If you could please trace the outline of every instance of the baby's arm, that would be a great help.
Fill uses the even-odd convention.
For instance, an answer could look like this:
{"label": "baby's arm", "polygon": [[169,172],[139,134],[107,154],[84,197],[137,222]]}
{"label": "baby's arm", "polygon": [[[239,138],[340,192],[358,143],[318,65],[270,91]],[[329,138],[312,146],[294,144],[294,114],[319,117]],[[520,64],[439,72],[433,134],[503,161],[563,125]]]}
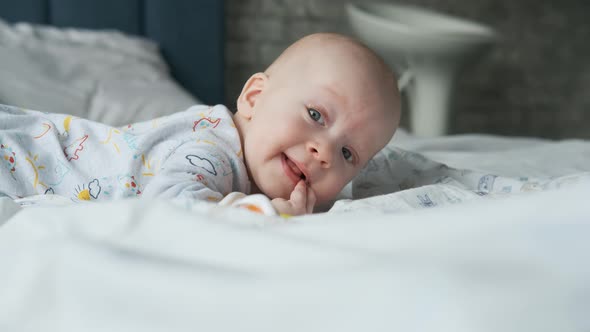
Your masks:
{"label": "baby's arm", "polygon": [[197,200],[213,202],[218,202],[224,206],[232,206],[244,208],[268,215],[278,215],[270,201],[265,195],[248,195],[232,192],[242,190],[238,184],[242,176],[247,176],[244,169],[243,174],[235,174],[241,172],[233,167],[237,161],[232,162],[225,149],[206,143],[196,143],[192,142],[181,145],[168,157],[152,180],[144,187],[143,197],[154,197],[178,200]]}

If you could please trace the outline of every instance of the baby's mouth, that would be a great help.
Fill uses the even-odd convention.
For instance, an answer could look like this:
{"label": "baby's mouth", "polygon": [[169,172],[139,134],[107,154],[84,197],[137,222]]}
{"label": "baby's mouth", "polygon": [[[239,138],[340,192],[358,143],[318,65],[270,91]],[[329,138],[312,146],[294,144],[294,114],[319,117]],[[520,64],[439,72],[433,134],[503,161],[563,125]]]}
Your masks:
{"label": "baby's mouth", "polygon": [[[283,153],[283,159],[285,163],[285,164],[293,174],[294,175],[300,179],[300,180],[307,181],[307,179],[305,175],[301,169],[291,160]],[[296,183],[298,181],[292,180]]]}
{"label": "baby's mouth", "polygon": [[298,168],[296,164],[287,157],[286,156],[286,161],[288,165],[292,170],[295,175],[299,176],[299,178],[305,181],[306,179],[305,174]]}

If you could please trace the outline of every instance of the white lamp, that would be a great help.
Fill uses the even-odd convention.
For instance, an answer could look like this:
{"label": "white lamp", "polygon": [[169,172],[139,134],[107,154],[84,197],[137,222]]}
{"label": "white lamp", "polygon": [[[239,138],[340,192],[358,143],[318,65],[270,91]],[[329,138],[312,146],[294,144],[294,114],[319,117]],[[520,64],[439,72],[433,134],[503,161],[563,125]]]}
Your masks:
{"label": "white lamp", "polygon": [[368,4],[347,4],[347,11],[352,28],[361,40],[383,57],[386,62],[396,73],[401,74],[398,82],[403,92],[407,93],[410,111],[410,122],[412,133],[421,136],[439,136],[447,133],[451,97],[454,78],[457,72],[467,61],[481,54],[496,38],[495,32],[490,28],[477,23],[416,7],[383,3],[370,3]]}

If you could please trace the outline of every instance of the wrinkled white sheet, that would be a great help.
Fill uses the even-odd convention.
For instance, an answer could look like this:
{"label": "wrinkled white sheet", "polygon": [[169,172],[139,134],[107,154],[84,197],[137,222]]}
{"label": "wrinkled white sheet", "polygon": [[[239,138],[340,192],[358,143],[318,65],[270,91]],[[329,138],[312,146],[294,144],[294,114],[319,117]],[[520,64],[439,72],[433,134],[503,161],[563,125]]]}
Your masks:
{"label": "wrinkled white sheet", "polygon": [[590,181],[590,141],[572,140],[554,141],[530,138],[511,138],[486,135],[462,135],[432,138],[417,138],[400,130],[393,139],[345,189],[340,195],[340,199],[330,211],[346,211],[362,209],[377,209],[382,211],[397,212],[447,205],[460,204],[468,201],[524,194],[529,192],[555,189]]}
{"label": "wrinkled white sheet", "polygon": [[[590,183],[585,172],[590,171],[590,142],[578,141],[552,141],[473,136],[426,139],[398,136],[393,141],[400,147],[412,149],[453,169],[466,169],[508,179],[528,176],[564,185],[536,187],[540,190],[506,195],[478,195],[470,185],[459,182],[436,183],[374,197],[339,202],[329,213],[286,219],[273,219],[238,210],[222,209],[204,202],[182,207],[165,202],[134,200],[84,205],[22,208],[4,197],[0,203],[0,331],[308,331],[590,331],[590,264],[586,264],[590,253]],[[449,191],[474,198],[451,204],[411,204],[415,192],[435,194]],[[383,177],[372,189],[386,191],[398,174],[386,168]],[[349,186],[343,197],[360,192],[354,187],[373,180],[365,173]],[[382,152],[388,157],[391,149]]]}
{"label": "wrinkled white sheet", "polygon": [[265,218],[243,211],[221,210],[204,205],[184,209],[167,203],[136,200],[66,207],[30,208],[17,213],[0,230],[0,331],[306,331],[587,331],[590,327],[590,265],[586,263],[590,250],[590,207],[587,203],[589,187],[573,187],[510,198],[390,215],[370,211],[294,218],[286,221]]}
{"label": "wrinkled white sheet", "polygon": [[509,137],[475,134],[458,135],[432,138],[417,138],[400,129],[391,143],[403,149],[420,153],[430,159],[444,163],[450,167],[460,168],[494,173],[512,177],[523,176],[543,178],[569,175],[590,170],[590,140],[569,139],[557,141],[537,138],[517,137]]}

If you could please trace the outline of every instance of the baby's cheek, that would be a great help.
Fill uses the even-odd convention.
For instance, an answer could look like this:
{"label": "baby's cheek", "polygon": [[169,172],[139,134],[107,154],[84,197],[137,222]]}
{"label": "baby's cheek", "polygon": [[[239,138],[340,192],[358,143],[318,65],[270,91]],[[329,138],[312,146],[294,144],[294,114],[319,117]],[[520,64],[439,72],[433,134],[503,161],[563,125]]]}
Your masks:
{"label": "baby's cheek", "polygon": [[322,183],[318,183],[317,189],[314,190],[318,203],[319,204],[323,203],[330,202],[335,199],[342,190],[343,190],[347,183],[351,181],[354,177],[356,173],[349,172],[351,173],[344,174],[340,173],[334,174],[328,178]]}
{"label": "baby's cheek", "polygon": [[293,188],[286,187],[274,181],[266,181],[257,187],[258,192],[262,193],[271,199],[280,198],[284,199],[289,200]]}
{"label": "baby's cheek", "polygon": [[333,183],[327,183],[322,186],[318,186],[317,188],[311,187],[314,191],[316,198],[316,205],[324,204],[333,200],[340,192],[344,186],[339,184]]}

